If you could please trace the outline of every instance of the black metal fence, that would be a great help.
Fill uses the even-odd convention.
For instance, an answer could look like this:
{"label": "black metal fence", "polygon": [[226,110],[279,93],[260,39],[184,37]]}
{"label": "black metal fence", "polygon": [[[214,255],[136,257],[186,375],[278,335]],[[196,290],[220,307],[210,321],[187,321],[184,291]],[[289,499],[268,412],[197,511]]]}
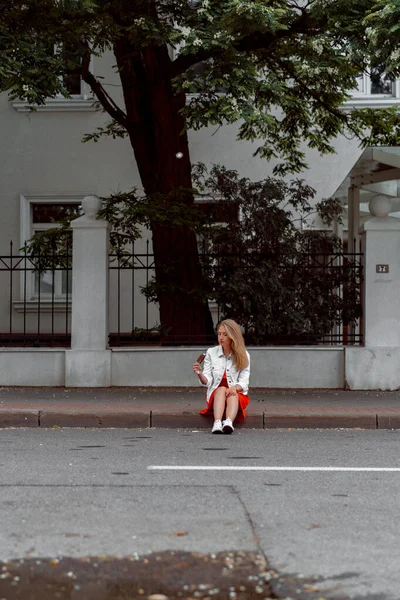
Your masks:
{"label": "black metal fence", "polygon": [[[34,255],[18,249],[10,242],[9,253],[0,256],[0,345],[12,347],[45,347],[70,346],[72,275],[72,248],[67,246],[63,254],[55,251],[44,256],[39,253]],[[330,289],[334,291],[326,298],[343,307],[351,306],[350,312],[344,309],[337,310],[333,319],[317,328],[315,324],[321,317],[314,312],[309,315],[310,327],[294,332],[279,330],[271,331],[264,337],[262,345],[308,344],[347,345],[362,344],[361,294],[362,290],[362,254],[335,253],[325,254],[311,253],[293,258],[285,264],[274,268],[280,281],[285,279],[291,284],[296,278],[296,271],[301,259],[302,268],[309,269],[308,286],[313,286],[317,282],[330,281]],[[112,252],[109,257],[110,281],[110,346],[124,346],[144,344],[171,344],[171,338],[166,342],[160,326],[158,308],[142,292],[152,279],[155,272],[154,258],[148,242],[121,252]],[[233,253],[226,255],[203,253],[199,254],[201,263],[215,277],[228,278],[249,277],[255,262],[265,261],[266,257],[240,257]],[[223,298],[216,287],[213,300],[208,303],[215,323],[229,311],[229,299]],[[251,326],[246,321],[246,313],[240,322],[245,326],[247,344],[253,344]],[[307,291],[299,281],[301,296],[307,297]],[[197,340],[188,336],[187,344],[195,344]],[[340,285],[335,287],[335,281],[341,281]],[[345,282],[351,282],[351,287]]]}
{"label": "black metal fence", "polygon": [[[271,331],[265,335],[262,342],[255,341],[250,325],[246,327],[245,318],[239,321],[245,326],[245,335],[247,344],[266,345],[362,345],[362,332],[361,299],[363,274],[362,253],[313,253],[294,256],[277,267],[272,265],[281,281],[286,280],[290,286],[295,279],[300,266],[306,274],[307,286],[301,281],[297,282],[298,290],[292,294],[295,303],[301,304],[303,297],[312,292],[312,287],[325,282],[330,291],[320,302],[332,302],[329,318],[322,319],[323,307],[310,313],[307,325],[298,331]],[[160,327],[157,309],[140,290],[147,286],[155,274],[154,258],[148,244],[140,251],[136,251],[134,245],[127,251],[111,253],[110,260],[111,289],[114,295],[114,305],[111,301],[111,321],[110,346],[126,346],[145,343],[150,344],[172,345],[171,336],[164,336]],[[223,274],[224,278],[237,281],[241,277],[250,277],[255,266],[269,258],[265,255],[239,256],[233,253],[221,255],[200,252],[200,260],[205,270],[212,271],[214,279]],[[221,295],[216,288],[213,299],[209,303],[215,324],[230,311],[229,301],[220,302]],[[187,339],[181,341],[180,345],[200,343],[188,331]]]}
{"label": "black metal fence", "polygon": [[[45,256],[41,254],[28,254],[26,250],[15,249],[14,244],[10,242],[8,254],[0,255],[0,345],[14,347],[41,347],[70,346],[71,293],[72,285],[72,248],[67,244],[63,256],[55,251]],[[45,262],[46,268],[42,267]]]}
{"label": "black metal fence", "polygon": [[109,340],[110,346],[117,346],[130,345],[134,343],[160,343],[160,330],[158,314],[158,308],[141,292],[155,275],[154,255],[150,251],[150,244],[148,239],[141,251],[136,249],[133,243],[130,250],[124,246],[124,250],[111,252],[109,256],[110,282],[110,329]]}

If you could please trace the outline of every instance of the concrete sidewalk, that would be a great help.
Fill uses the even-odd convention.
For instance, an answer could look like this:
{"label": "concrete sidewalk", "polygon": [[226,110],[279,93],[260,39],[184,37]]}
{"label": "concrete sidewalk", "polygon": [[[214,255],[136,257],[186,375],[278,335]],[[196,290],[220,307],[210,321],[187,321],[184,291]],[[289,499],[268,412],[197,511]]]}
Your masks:
{"label": "concrete sidewalk", "polygon": [[[165,428],[207,428],[211,426],[211,418],[199,416],[199,412],[205,405],[205,393],[203,388],[86,388],[76,389],[54,388],[13,388],[0,388],[0,427],[97,427],[144,428],[150,427]],[[352,428],[375,429],[400,429],[400,392],[325,390],[273,390],[252,388],[250,392],[251,401],[246,422],[238,427],[263,429],[276,428]]]}

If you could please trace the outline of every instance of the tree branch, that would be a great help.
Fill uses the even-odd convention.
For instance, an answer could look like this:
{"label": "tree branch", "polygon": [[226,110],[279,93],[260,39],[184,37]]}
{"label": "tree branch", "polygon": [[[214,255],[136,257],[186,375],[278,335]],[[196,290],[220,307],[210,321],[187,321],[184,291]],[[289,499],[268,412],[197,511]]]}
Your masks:
{"label": "tree branch", "polygon": [[82,59],[82,67],[81,72],[83,80],[88,84],[96,96],[106,112],[116,121],[125,128],[128,124],[128,119],[126,114],[115,102],[100,83],[89,70],[90,58],[90,52],[89,48],[87,54]]}
{"label": "tree branch", "polygon": [[276,64],[278,64],[282,70],[288,72],[288,74],[304,91],[304,93],[312,97],[317,103],[322,108],[335,117],[344,124],[358,137],[357,131],[352,126],[343,110],[339,108],[335,108],[321,98],[321,95],[314,91],[311,87],[306,85],[298,75],[292,65],[287,63],[280,59],[275,59]]}

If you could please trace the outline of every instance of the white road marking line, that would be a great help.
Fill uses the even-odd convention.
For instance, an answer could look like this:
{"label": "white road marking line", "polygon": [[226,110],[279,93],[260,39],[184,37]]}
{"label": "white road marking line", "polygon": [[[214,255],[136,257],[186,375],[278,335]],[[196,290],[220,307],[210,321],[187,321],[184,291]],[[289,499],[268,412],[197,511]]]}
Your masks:
{"label": "white road marking line", "polygon": [[308,471],[337,472],[400,472],[400,468],[382,467],[334,467],[330,466],[326,467],[317,467],[273,466],[201,466],[203,465],[196,466],[190,465],[186,466],[178,465],[152,465],[147,467],[148,470],[181,471],[297,471],[304,472]]}

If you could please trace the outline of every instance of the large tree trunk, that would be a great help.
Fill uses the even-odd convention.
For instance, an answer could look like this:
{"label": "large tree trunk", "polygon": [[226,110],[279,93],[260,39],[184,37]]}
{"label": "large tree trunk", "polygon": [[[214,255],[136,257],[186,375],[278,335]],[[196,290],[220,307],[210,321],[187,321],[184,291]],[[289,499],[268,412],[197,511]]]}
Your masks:
{"label": "large tree trunk", "polygon": [[[169,74],[170,62],[167,47],[149,48],[139,54],[127,40],[119,40],[114,49],[120,73],[129,125],[128,132],[145,192],[164,202],[178,202],[190,206],[194,201],[192,193],[181,191],[192,189],[191,168],[187,135],[184,131],[184,119],[180,112],[185,102],[185,95],[174,95]],[[200,266],[195,233],[187,226],[164,225],[154,222],[152,226],[153,245],[161,324],[166,332],[165,339],[170,343],[192,342],[207,343],[213,338],[213,324],[207,301],[199,297],[203,286],[203,278]]]}

